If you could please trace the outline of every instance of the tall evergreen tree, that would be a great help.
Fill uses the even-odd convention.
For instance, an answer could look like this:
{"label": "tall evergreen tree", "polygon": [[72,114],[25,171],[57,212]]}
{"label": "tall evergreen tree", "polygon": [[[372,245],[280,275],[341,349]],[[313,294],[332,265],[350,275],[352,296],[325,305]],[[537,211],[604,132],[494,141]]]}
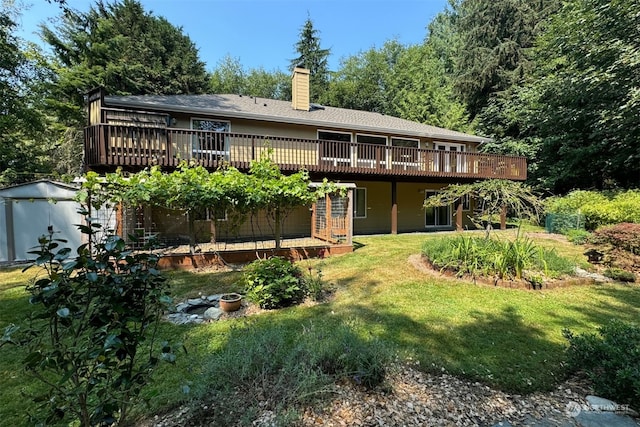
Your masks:
{"label": "tall evergreen tree", "polygon": [[301,29],[299,34],[300,38],[295,46],[295,50],[298,56],[291,61],[291,70],[297,66],[301,66],[310,70],[310,96],[312,101],[320,101],[328,87],[329,81],[328,58],[330,54],[330,49],[322,49],[318,34],[318,30],[314,28],[312,20],[308,17]]}
{"label": "tall evergreen tree", "polygon": [[28,47],[15,35],[18,28],[16,21],[21,13],[11,4],[2,2],[3,7],[0,11],[0,180],[0,186],[31,180],[51,171],[47,156],[46,119],[43,113],[42,97],[38,91],[39,87],[38,83],[46,78],[45,71],[33,58],[37,56],[37,52],[28,52]]}
{"label": "tall evergreen tree", "polygon": [[54,92],[51,102],[63,123],[77,125],[83,122],[84,93],[97,86],[103,86],[110,94],[177,94],[204,93],[208,85],[208,76],[194,44],[181,30],[162,18],[145,11],[142,5],[136,0],[108,3],[100,0],[85,13],[65,10],[60,24],[53,28],[42,26],[43,39],[53,50],[54,58],[52,65],[57,75]]}
{"label": "tall evergreen tree", "polygon": [[526,63],[525,50],[533,45],[536,26],[539,16],[536,6],[540,7],[545,2],[532,2],[528,0],[463,0],[458,4],[454,4],[456,16],[455,20],[457,32],[460,39],[454,59],[455,65],[455,87],[460,97],[466,104],[473,119],[487,104],[492,95],[507,89],[520,80],[526,71]]}
{"label": "tall evergreen tree", "polygon": [[137,0],[124,0],[108,4],[100,0],[85,13],[65,8],[59,24],[53,28],[42,26],[42,38],[52,48],[53,56],[50,66],[56,74],[47,101],[58,122],[54,130],[58,136],[58,149],[53,153],[57,169],[73,174],[81,171],[82,145],[83,138],[82,129],[86,122],[84,104],[84,94],[91,89],[102,85],[108,93],[118,95],[137,94],[185,94],[206,92],[208,85],[208,76],[194,44],[181,30],[162,18],[145,11]]}

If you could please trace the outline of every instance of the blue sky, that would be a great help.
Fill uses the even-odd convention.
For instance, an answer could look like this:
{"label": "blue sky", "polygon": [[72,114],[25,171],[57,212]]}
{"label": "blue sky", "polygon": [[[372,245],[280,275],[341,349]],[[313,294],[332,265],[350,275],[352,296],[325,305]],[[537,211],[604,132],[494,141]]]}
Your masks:
{"label": "blue sky", "polygon": [[[294,45],[298,39],[300,29],[309,14],[320,34],[322,47],[331,49],[329,64],[331,69],[337,69],[341,58],[375,47],[379,47],[387,40],[394,38],[404,44],[420,43],[426,37],[428,24],[447,4],[448,0],[141,0],[146,10],[151,11],[157,16],[163,16],[174,25],[182,27],[199,49],[201,58],[211,71],[226,54],[239,58],[242,65],[251,68],[262,67],[268,70],[287,70],[290,59],[295,58]],[[23,13],[21,20],[22,27],[21,36],[33,41],[39,40],[35,34],[39,23],[46,22],[60,14],[59,6],[48,4],[45,0],[31,0],[32,4],[27,12]],[[87,10],[92,2],[85,0],[67,0],[69,5],[80,10]]]}

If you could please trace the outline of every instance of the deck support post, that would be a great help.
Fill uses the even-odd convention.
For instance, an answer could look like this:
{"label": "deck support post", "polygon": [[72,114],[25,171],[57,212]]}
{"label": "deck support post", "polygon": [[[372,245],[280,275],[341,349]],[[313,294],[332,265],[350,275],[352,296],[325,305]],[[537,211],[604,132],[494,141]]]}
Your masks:
{"label": "deck support post", "polygon": [[398,230],[397,209],[398,208],[397,203],[397,181],[393,180],[391,183],[391,234],[398,234]]}

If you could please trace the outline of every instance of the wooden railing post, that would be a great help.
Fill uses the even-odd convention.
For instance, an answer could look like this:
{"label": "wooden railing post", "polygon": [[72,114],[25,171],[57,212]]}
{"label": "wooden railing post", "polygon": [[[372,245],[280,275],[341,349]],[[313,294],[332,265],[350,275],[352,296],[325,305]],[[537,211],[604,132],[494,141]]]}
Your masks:
{"label": "wooden railing post", "polygon": [[332,220],[331,222],[332,212],[331,213],[332,208],[331,199],[329,194],[325,194],[326,200],[326,211],[325,215],[327,235],[326,236],[327,240],[331,240],[332,232]]}

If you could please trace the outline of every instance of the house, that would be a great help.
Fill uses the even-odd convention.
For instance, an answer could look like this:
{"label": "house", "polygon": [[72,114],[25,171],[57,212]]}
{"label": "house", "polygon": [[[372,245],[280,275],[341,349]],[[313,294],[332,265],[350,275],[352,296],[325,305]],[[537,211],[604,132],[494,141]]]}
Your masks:
{"label": "house", "polygon": [[[489,139],[372,112],[358,111],[314,104],[309,98],[309,70],[295,68],[292,78],[292,102],[229,94],[217,95],[178,95],[106,96],[99,88],[88,95],[89,122],[85,132],[85,162],[88,169],[104,172],[120,168],[133,171],[156,164],[169,171],[184,160],[195,161],[211,170],[227,163],[241,170],[248,170],[251,161],[271,149],[271,157],[285,173],[305,168],[314,180],[328,179],[354,184],[349,209],[354,234],[393,233],[452,229],[472,226],[467,218],[473,208],[471,200],[462,200],[458,205],[427,209],[422,208],[424,199],[448,184],[494,178],[526,180],[526,158],[480,153],[478,147]],[[138,227],[153,227],[179,235],[178,229],[185,226],[174,218],[168,219],[148,211],[135,214]],[[307,208],[294,212],[285,225],[284,233],[289,235],[307,234],[314,214]],[[225,213],[217,212],[202,220],[223,222]]]}

